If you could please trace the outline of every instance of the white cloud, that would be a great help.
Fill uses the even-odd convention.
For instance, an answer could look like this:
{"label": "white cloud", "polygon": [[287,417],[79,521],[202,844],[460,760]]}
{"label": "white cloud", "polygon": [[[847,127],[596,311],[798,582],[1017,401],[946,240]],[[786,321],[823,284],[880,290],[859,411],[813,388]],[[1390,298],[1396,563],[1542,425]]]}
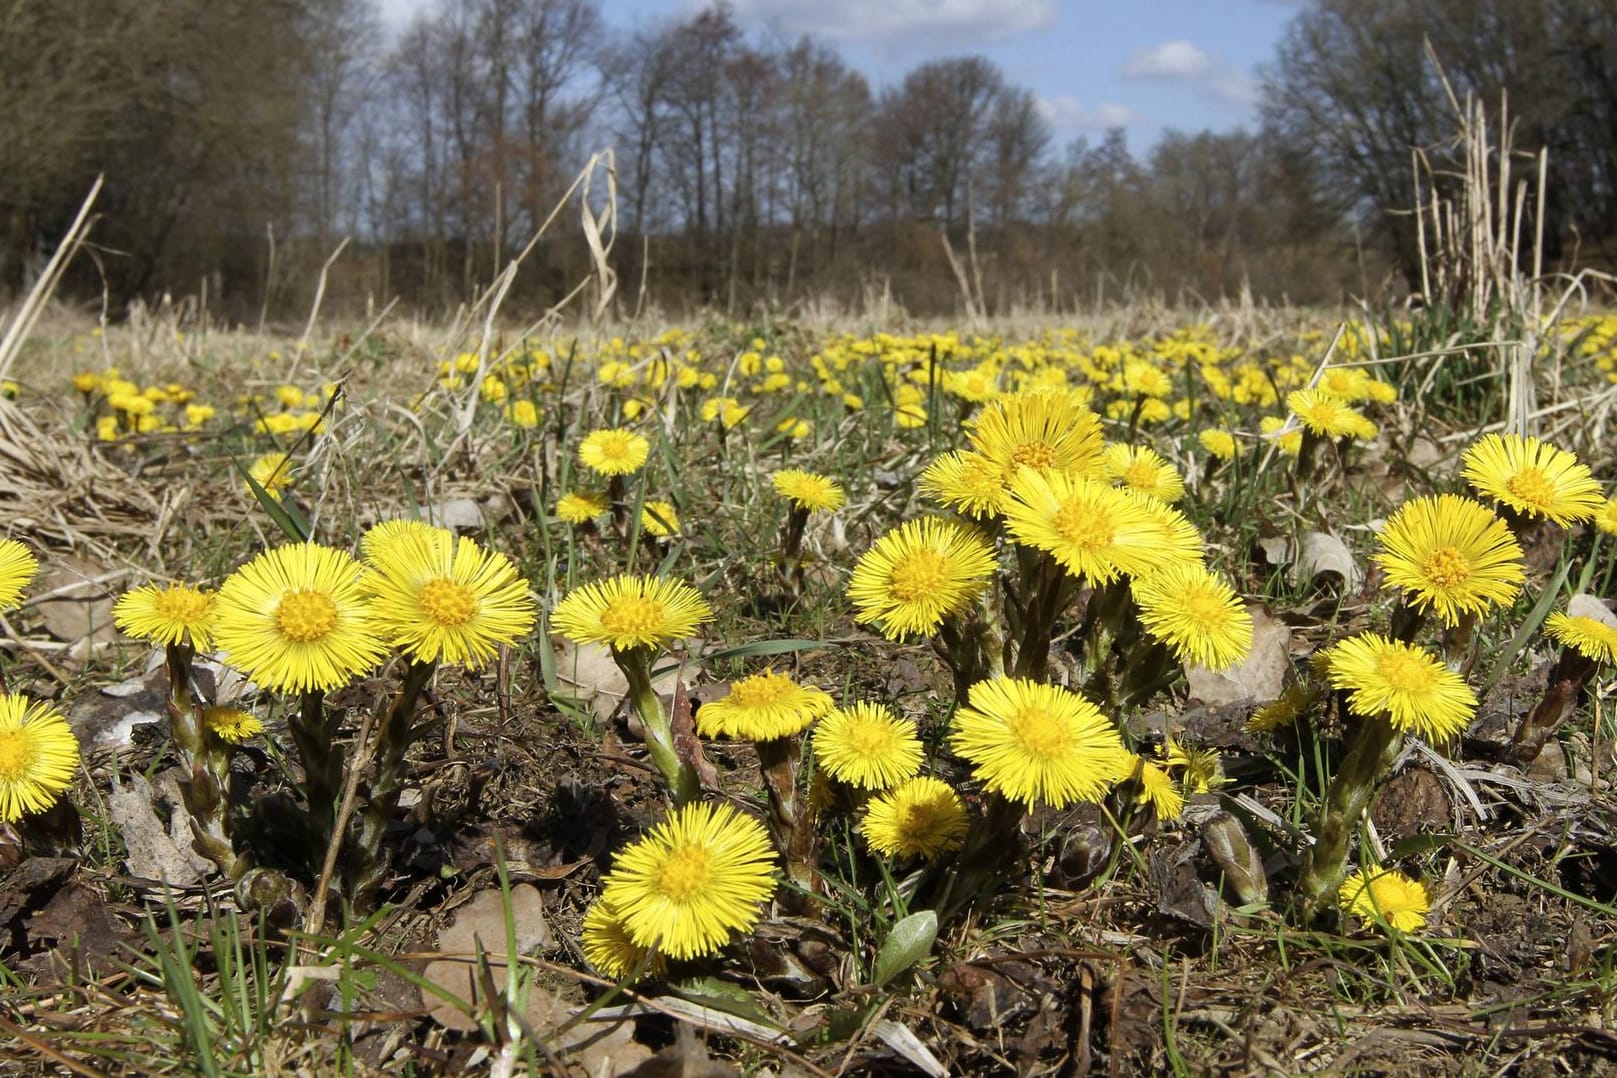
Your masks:
{"label": "white cloud", "polygon": [[767,23],[794,33],[809,33],[840,41],[882,41],[893,45],[900,42],[933,45],[959,45],[1004,38],[1014,33],[1051,28],[1057,20],[1056,0],[1022,0],[1008,5],[1001,0],[886,0],[872,4],[866,0],[824,0],[810,5],[798,0],[733,0],[732,6],[742,21]]}
{"label": "white cloud", "polygon": [[1124,105],[1113,103],[1102,103],[1091,106],[1082,103],[1072,96],[1059,95],[1051,97],[1039,97],[1036,102],[1040,113],[1058,137],[1068,138],[1081,134],[1105,131],[1115,127],[1129,127],[1144,121],[1145,117]]}
{"label": "white cloud", "polygon": [[1241,110],[1251,110],[1258,102],[1260,94],[1257,81],[1251,72],[1228,66],[1188,40],[1177,39],[1136,51],[1129,56],[1121,71],[1123,79],[1178,82],[1213,99]]}
{"label": "white cloud", "polygon": [[1195,80],[1204,78],[1212,72],[1214,66],[1211,56],[1188,40],[1179,39],[1166,42],[1149,48],[1137,50],[1130,55],[1123,69],[1123,77],[1131,79]]}

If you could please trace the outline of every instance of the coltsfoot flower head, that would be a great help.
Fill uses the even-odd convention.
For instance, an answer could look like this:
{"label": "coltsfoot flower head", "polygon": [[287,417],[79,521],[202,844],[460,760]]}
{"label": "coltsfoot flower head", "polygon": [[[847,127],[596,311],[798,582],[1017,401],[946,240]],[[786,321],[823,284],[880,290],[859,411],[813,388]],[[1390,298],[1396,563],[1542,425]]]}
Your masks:
{"label": "coltsfoot flower head", "polygon": [[114,624],[127,635],[165,645],[185,643],[198,650],[206,650],[210,645],[216,598],[212,593],[189,585],[145,585],[130,590],[120,597],[113,609]]}
{"label": "coltsfoot flower head", "polygon": [[652,576],[625,574],[579,587],[560,600],[552,614],[551,624],[563,635],[577,643],[599,643],[620,650],[665,644],[692,636],[698,627],[713,618],[710,606],[695,588],[681,581]]}
{"label": "coltsfoot flower head", "polygon": [[859,823],[859,830],[871,848],[884,855],[899,858],[918,857],[933,859],[960,846],[969,827],[969,819],[959,796],[948,784],[936,778],[922,776],[912,778],[872,799]]}
{"label": "coltsfoot flower head", "polygon": [[820,767],[835,779],[863,789],[878,790],[886,789],[917,775],[922,761],[922,747],[913,722],[896,716],[882,704],[858,701],[849,707],[834,709],[822,719],[813,736],[815,756]]}
{"label": "coltsfoot flower head", "polygon": [[1595,662],[1617,663],[1617,629],[1592,617],[1569,615],[1560,611],[1549,614],[1544,626],[1547,633],[1560,644]]}
{"label": "coltsfoot flower head", "polygon": [[1315,701],[1314,696],[1303,685],[1292,685],[1285,688],[1279,697],[1254,711],[1246,723],[1247,733],[1258,734],[1272,733],[1294,727]]}
{"label": "coltsfoot flower head", "polygon": [[793,469],[785,469],[774,473],[771,478],[771,484],[776,493],[792,502],[797,507],[813,512],[827,512],[836,510],[845,504],[846,496],[842,486],[826,475]]}
{"label": "coltsfoot flower head", "polygon": [[230,706],[217,705],[203,708],[202,723],[214,736],[229,744],[238,744],[263,731],[263,724],[258,718],[249,712]]}
{"label": "coltsfoot flower head", "polygon": [[1184,812],[1184,798],[1177,784],[1166,770],[1149,760],[1136,756],[1134,760],[1135,777],[1141,788],[1137,798],[1140,803],[1150,803],[1155,810],[1158,818],[1164,820],[1178,819]]}
{"label": "coltsfoot flower head", "polygon": [[873,624],[888,639],[935,631],[945,617],[962,609],[980,593],[997,567],[991,544],[974,532],[941,518],[911,520],[884,535],[858,560],[847,588],[859,622]]}
{"label": "coltsfoot flower head", "polygon": [[767,832],[760,823],[729,806],[693,802],[675,810],[642,839],[618,854],[601,896],[620,917],[625,933],[636,946],[656,949],[674,959],[689,959],[715,953],[735,932],[749,930],[760,918],[760,905],[774,892],[774,855]]}
{"label": "coltsfoot flower head", "polygon": [[1167,644],[1182,663],[1221,671],[1242,662],[1250,651],[1253,634],[1253,619],[1245,606],[1226,583],[1197,562],[1177,562],[1135,580],[1131,591],[1139,607],[1140,621],[1151,634]]}
{"label": "coltsfoot flower head", "polygon": [[1600,488],[1588,469],[1574,455],[1532,437],[1497,433],[1484,436],[1469,448],[1463,456],[1462,473],[1476,491],[1527,517],[1544,517],[1562,526],[1595,517],[1605,503]]}
{"label": "coltsfoot flower head", "polygon": [[666,537],[676,534],[680,531],[680,521],[676,507],[671,502],[660,500],[648,500],[642,505],[641,526],[645,533],[658,538]]}
{"label": "coltsfoot flower head", "polygon": [[1106,446],[1103,457],[1106,474],[1114,482],[1145,495],[1167,503],[1177,502],[1184,494],[1184,483],[1177,471],[1151,447],[1114,443]]}
{"label": "coltsfoot flower head", "polygon": [[1505,523],[1485,506],[1466,497],[1447,495],[1415,498],[1405,503],[1387,522],[1378,540],[1382,550],[1373,557],[1386,571],[1388,583],[1410,592],[1419,606],[1431,608],[1445,625],[1457,625],[1463,615],[1478,615],[1492,605],[1509,603],[1524,581],[1523,551]]}
{"label": "coltsfoot flower head", "polygon": [[620,427],[595,431],[586,436],[579,448],[579,458],[586,467],[599,474],[609,476],[633,474],[643,466],[649,454],[650,442],[642,435]]}
{"label": "coltsfoot flower head", "polygon": [[953,751],[975,765],[974,776],[989,789],[1030,807],[1041,801],[1059,809],[1076,801],[1099,801],[1113,784],[1131,774],[1133,757],[1123,745],[1116,727],[1088,700],[1062,687],[1016,678],[999,677],[973,684],[968,692],[968,705],[957,712],[950,741]]}
{"label": "coltsfoot flower head", "polygon": [[1476,709],[1477,698],[1461,676],[1449,670],[1440,659],[1415,646],[1368,632],[1336,643],[1329,649],[1328,666],[1331,686],[1350,691],[1348,706],[1353,713],[1370,719],[1385,713],[1395,728],[1416,733],[1429,741],[1443,741],[1465,730]]}
{"label": "coltsfoot flower head", "polygon": [[7,538],[0,541],[0,611],[9,610],[18,603],[24,591],[32,581],[38,570],[38,560],[26,545],[17,540]]}
{"label": "coltsfoot flower head", "polygon": [[1377,428],[1363,416],[1336,397],[1319,391],[1306,389],[1291,392],[1287,398],[1287,407],[1308,431],[1318,436],[1329,438],[1349,437],[1359,439],[1374,437]]}
{"label": "coltsfoot flower head", "polygon": [[434,530],[402,537],[385,547],[382,556],[373,558],[368,580],[375,631],[417,661],[459,663],[475,669],[497,655],[499,645],[514,643],[532,630],[536,615],[527,582],[503,553],[485,550],[469,537],[456,538],[446,531]]}
{"label": "coltsfoot flower head", "polygon": [[[273,494],[289,486],[292,479],[291,469],[292,465],[290,456],[283,452],[271,452],[256,457],[248,467],[248,474],[255,483],[267,493]],[[250,484],[247,490],[252,493]]]}
{"label": "coltsfoot flower head", "polygon": [[1000,397],[988,403],[970,425],[970,448],[993,462],[1008,479],[1023,467],[1041,471],[1052,470],[1093,477],[1100,473],[1103,442],[1099,419],[1092,411],[1067,393],[1028,390]]}
{"label": "coltsfoot flower head", "polygon": [[1210,455],[1220,460],[1234,460],[1239,454],[1239,445],[1231,432],[1221,429],[1206,429],[1198,433],[1198,442]]}
{"label": "coltsfoot flower head", "polygon": [[417,519],[403,518],[394,518],[379,522],[365,531],[360,540],[361,559],[373,568],[380,562],[387,561],[396,556],[395,550],[428,536],[439,535],[450,536],[448,530]]}
{"label": "coltsfoot flower head", "polygon": [[1231,782],[1224,773],[1221,756],[1217,749],[1190,745],[1169,735],[1161,748],[1162,758],[1167,769],[1179,772],[1181,786],[1187,794],[1207,793]]}
{"label": "coltsfoot flower head", "polygon": [[696,711],[697,732],[706,737],[728,736],[757,741],[777,740],[800,732],[833,708],[833,701],[825,691],[816,687],[800,685],[789,676],[768,670],[733,682],[727,695],[703,704]]}
{"label": "coltsfoot flower head", "polygon": [[1372,869],[1355,873],[1344,882],[1339,893],[1340,906],[1343,912],[1373,923],[1378,916],[1394,929],[1403,932],[1413,932],[1423,927],[1431,904],[1429,895],[1423,884],[1396,871]]}
{"label": "coltsfoot flower head", "polygon": [[947,508],[952,508],[965,515],[981,519],[997,516],[1003,503],[1007,478],[1002,468],[987,457],[971,451],[955,451],[938,456],[923,472],[917,482],[919,490],[935,503]]}
{"label": "coltsfoot flower head", "polygon": [[556,504],[556,516],[565,522],[574,525],[581,525],[592,521],[606,513],[609,507],[607,498],[601,493],[572,491],[562,496]]}
{"label": "coltsfoot flower head", "polygon": [[1617,535],[1617,498],[1607,498],[1603,502],[1593,518],[1596,527],[1601,531],[1611,535]]}
{"label": "coltsfoot flower head", "polygon": [[1139,575],[1154,569],[1164,556],[1162,530],[1144,508],[1122,491],[1093,479],[1023,468],[1012,481],[1003,513],[1009,535],[1019,544],[1047,552],[1070,573],[1096,585],[1109,582],[1121,574]]}
{"label": "coltsfoot flower head", "polygon": [[0,823],[12,823],[25,815],[41,812],[51,807],[71,784],[80,756],[78,742],[65,717],[47,703],[29,701],[18,695],[0,695]]}
{"label": "coltsfoot flower head", "polygon": [[374,628],[362,581],[364,566],[344,552],[313,543],[286,544],[260,554],[227,577],[217,594],[213,635],[215,645],[227,653],[229,663],[266,689],[298,692],[334,690],[375,666],[388,650]]}
{"label": "coltsfoot flower head", "polygon": [[665,972],[666,963],[662,955],[635,943],[615,908],[603,899],[598,899],[587,911],[582,925],[581,944],[586,959],[602,976],[620,982],[645,963],[645,974],[659,976]]}

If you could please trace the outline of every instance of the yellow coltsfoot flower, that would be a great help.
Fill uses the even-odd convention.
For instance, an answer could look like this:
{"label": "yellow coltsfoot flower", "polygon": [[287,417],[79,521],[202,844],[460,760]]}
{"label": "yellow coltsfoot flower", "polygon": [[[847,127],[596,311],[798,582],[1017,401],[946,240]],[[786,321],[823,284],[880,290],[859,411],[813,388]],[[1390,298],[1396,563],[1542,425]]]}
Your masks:
{"label": "yellow coltsfoot flower", "polygon": [[859,823],[859,830],[873,850],[890,857],[934,859],[961,846],[969,826],[969,818],[959,796],[947,783],[932,777],[922,776],[910,779],[872,799]]}
{"label": "yellow coltsfoot flower", "polygon": [[1132,773],[1133,757],[1123,746],[1118,730],[1091,702],[1066,688],[1025,679],[1000,677],[971,685],[967,705],[956,712],[949,744],[953,751],[974,765],[974,776],[990,790],[1031,807],[1041,802],[1060,808],[1077,801],[1098,802],[1111,787]]}
{"label": "yellow coltsfoot flower", "polygon": [[775,891],[774,853],[763,825],[729,806],[694,803],[675,810],[641,840],[619,853],[604,884],[602,898],[621,920],[624,932],[636,947],[653,948],[675,959],[697,958],[716,952],[734,933],[751,929],[761,916],[761,905]]}
{"label": "yellow coltsfoot flower", "polygon": [[80,758],[78,742],[65,717],[47,703],[29,701],[17,695],[0,695],[0,823],[13,823],[25,815],[43,812],[51,807],[71,784]]}
{"label": "yellow coltsfoot flower", "polygon": [[484,549],[468,537],[455,538],[446,531],[434,530],[405,535],[386,545],[372,559],[367,580],[376,632],[419,662],[450,662],[478,668],[496,655],[500,644],[513,644],[532,630],[536,610],[529,593],[529,585],[504,554]]}
{"label": "yellow coltsfoot flower", "polygon": [[559,632],[576,643],[599,643],[620,650],[670,643],[693,635],[698,627],[712,618],[711,608],[696,589],[683,582],[659,577],[625,574],[574,589],[555,606],[550,623]]}
{"label": "yellow coltsfoot flower", "polygon": [[229,663],[266,689],[301,692],[333,690],[377,666],[388,650],[376,631],[362,581],[364,566],[344,552],[313,543],[289,544],[261,553],[226,579],[217,595],[213,633],[215,645],[226,652]]}
{"label": "yellow coltsfoot flower", "polygon": [[834,778],[849,785],[870,790],[886,789],[915,776],[922,762],[922,747],[913,721],[899,718],[882,704],[858,702],[846,707],[833,710],[821,720],[812,737],[817,765]]}

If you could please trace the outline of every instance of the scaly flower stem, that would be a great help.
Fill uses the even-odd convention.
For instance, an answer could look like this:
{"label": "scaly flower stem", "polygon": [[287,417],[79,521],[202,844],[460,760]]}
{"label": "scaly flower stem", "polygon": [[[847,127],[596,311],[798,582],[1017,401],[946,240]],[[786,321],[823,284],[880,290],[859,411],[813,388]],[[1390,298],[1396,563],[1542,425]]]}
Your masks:
{"label": "scaly flower stem", "polygon": [[337,725],[336,717],[327,713],[322,690],[310,690],[301,694],[298,710],[289,717],[289,729],[303,765],[305,776],[305,791],[308,808],[310,864],[318,866],[324,857],[335,825],[336,802],[340,792],[344,758],[334,744]]}
{"label": "scaly flower stem", "polygon": [[649,652],[646,648],[614,649],[613,656],[627,679],[629,698],[645,729],[645,742],[652,761],[666,782],[670,795],[677,807],[700,799],[700,784],[694,771],[680,759],[675,743],[670,718],[651,682]]}
{"label": "scaly flower stem", "polygon": [[1076,582],[1050,555],[1040,552],[1030,577],[1024,576],[1023,583],[1026,606],[1013,669],[1014,676],[1040,681],[1048,681],[1048,666],[1051,645],[1058,617],[1072,601],[1076,593]]}
{"label": "scaly flower stem", "polygon": [[412,723],[420,696],[435,672],[437,663],[411,660],[406,667],[403,683],[375,732],[374,772],[365,809],[360,818],[352,850],[349,870],[351,903],[357,912],[368,912],[373,907],[392,860],[382,844],[386,831],[397,811],[401,792],[405,757],[411,741]]}
{"label": "scaly flower stem", "polygon": [[1361,721],[1356,727],[1351,745],[1331,783],[1316,825],[1314,843],[1305,856],[1297,892],[1306,916],[1311,918],[1335,897],[1345,876],[1350,839],[1401,746],[1402,735],[1385,716]]}
{"label": "scaly flower stem", "polygon": [[1465,676],[1469,673],[1478,655],[1475,632],[1478,616],[1473,610],[1461,613],[1458,623],[1444,629],[1442,639],[1445,661],[1450,670]]}
{"label": "scaly flower stem", "polygon": [[786,586],[793,597],[801,597],[804,581],[801,545],[810,511],[802,506],[794,504],[790,508],[782,539],[781,572]]}
{"label": "scaly flower stem", "polygon": [[940,923],[948,923],[954,914],[980,897],[1008,890],[1010,870],[1025,849],[1019,827],[1024,811],[1023,805],[1008,800],[998,793],[989,792],[985,795],[985,816],[972,828],[950,871],[943,876],[942,890],[933,906],[938,912]]}
{"label": "scaly flower stem", "polygon": [[755,742],[761,772],[769,798],[772,835],[785,862],[788,879],[811,894],[819,888],[813,865],[814,812],[812,802],[798,796],[797,781],[801,757],[799,736],[791,736]]}
{"label": "scaly flower stem", "polygon": [[1569,647],[1564,647],[1556,663],[1550,670],[1544,695],[1529,713],[1523,717],[1507,751],[1507,758],[1521,767],[1529,766],[1539,755],[1550,736],[1556,731],[1569,712],[1575,709],[1589,679],[1598,664]]}
{"label": "scaly flower stem", "polygon": [[1004,646],[992,623],[970,613],[965,616],[949,616],[944,619],[934,640],[935,649],[953,674],[956,701],[959,706],[965,703],[971,685],[1003,673],[1002,656]]}
{"label": "scaly flower stem", "polygon": [[608,481],[608,490],[607,494],[613,526],[620,540],[627,536],[628,509],[625,501],[626,495],[625,484],[622,475],[612,475]]}
{"label": "scaly flower stem", "polygon": [[168,686],[165,702],[171,737],[179,757],[183,773],[180,788],[195,851],[215,864],[226,877],[234,881],[247,866],[247,860],[238,857],[228,834],[229,788],[229,747],[207,732],[202,723],[199,704],[190,689],[193,648],[187,643],[172,643],[164,648]]}

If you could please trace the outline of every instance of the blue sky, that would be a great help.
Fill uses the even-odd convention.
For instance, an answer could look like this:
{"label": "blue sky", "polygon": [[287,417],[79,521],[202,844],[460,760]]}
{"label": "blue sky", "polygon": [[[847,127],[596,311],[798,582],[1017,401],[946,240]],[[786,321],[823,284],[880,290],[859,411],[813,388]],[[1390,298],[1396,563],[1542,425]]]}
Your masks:
{"label": "blue sky", "polygon": [[[1164,130],[1226,130],[1256,123],[1257,66],[1270,60],[1282,29],[1307,0],[812,0],[731,0],[739,22],[750,30],[777,33],[790,40],[806,32],[830,41],[878,87],[897,82],[914,64],[942,57],[981,53],[999,65],[1009,81],[1033,91],[1060,144],[1079,134],[1096,140],[1111,126],[1123,126],[1136,153],[1149,148]],[[685,16],[704,6],[699,0],[601,0],[602,13],[609,25],[625,29]],[[437,0],[380,0],[385,18],[394,24]]]}

